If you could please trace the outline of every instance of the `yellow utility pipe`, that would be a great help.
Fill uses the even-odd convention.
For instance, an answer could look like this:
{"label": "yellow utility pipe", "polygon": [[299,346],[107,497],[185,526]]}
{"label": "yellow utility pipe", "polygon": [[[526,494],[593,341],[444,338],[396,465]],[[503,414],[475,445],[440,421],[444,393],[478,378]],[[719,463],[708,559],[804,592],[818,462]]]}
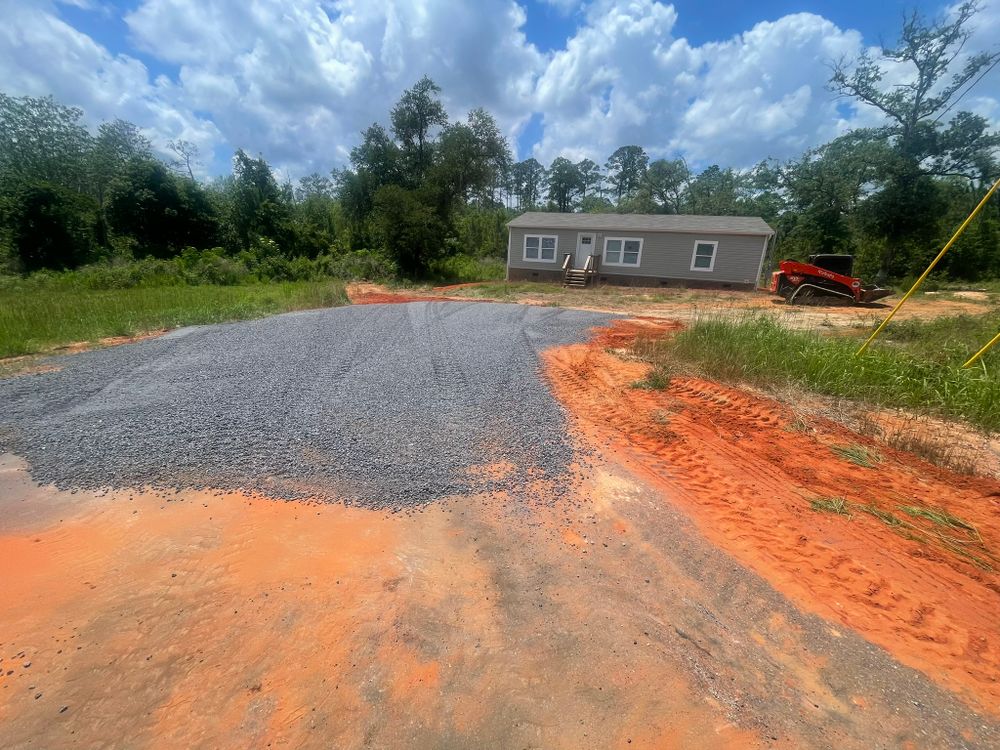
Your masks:
{"label": "yellow utility pipe", "polygon": [[857,351],[855,356],[861,355],[869,345],[883,330],[901,307],[917,289],[977,215],[1000,185],[1000,178],[992,186],[980,202],[956,231],[952,237],[908,291],[897,304],[886,318]]}
{"label": "yellow utility pipe", "polygon": [[962,368],[968,368],[984,354],[995,344],[1000,340],[1000,331],[998,334],[977,352],[967,361],[962,366]]}

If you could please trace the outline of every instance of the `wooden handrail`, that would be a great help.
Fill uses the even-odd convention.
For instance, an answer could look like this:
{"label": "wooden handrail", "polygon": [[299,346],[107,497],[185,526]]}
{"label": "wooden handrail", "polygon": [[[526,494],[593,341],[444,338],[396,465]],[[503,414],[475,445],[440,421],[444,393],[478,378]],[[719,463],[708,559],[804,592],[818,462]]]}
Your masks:
{"label": "wooden handrail", "polygon": [[583,270],[590,273],[593,269],[594,255],[589,255],[586,260],[585,265]]}
{"label": "wooden handrail", "polygon": [[564,253],[564,260],[562,266],[562,270],[564,271],[568,270],[570,261],[572,254],[570,253]]}

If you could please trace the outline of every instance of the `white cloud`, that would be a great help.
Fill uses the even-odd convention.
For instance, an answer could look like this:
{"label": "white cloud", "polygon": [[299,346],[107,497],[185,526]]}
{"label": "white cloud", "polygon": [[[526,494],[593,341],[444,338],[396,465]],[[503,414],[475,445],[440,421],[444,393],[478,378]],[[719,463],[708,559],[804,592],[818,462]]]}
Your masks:
{"label": "white cloud", "polygon": [[118,117],[136,122],[161,151],[170,138],[184,138],[197,144],[206,152],[222,139],[212,121],[197,117],[176,87],[166,81],[150,80],[149,72],[141,61],[128,55],[113,55],[105,48],[59,19],[51,4],[43,2],[26,4],[15,3],[8,6],[4,24],[0,25],[0,80],[4,81],[4,92],[13,95],[51,95],[60,102],[81,107],[91,125]]}
{"label": "white cloud", "polygon": [[[619,145],[637,143],[656,156],[682,154],[696,164],[748,165],[767,156],[790,157],[854,125],[878,122],[876,113],[839,104],[825,87],[831,60],[860,53],[862,37],[814,14],[802,13],[759,24],[732,38],[697,46],[675,36],[676,8],[654,0],[545,0],[579,19],[579,26],[561,50],[542,54],[525,36],[527,10],[512,0],[283,0],[140,0],[125,17],[132,53],[116,55],[61,20],[57,1],[5,0],[6,21],[0,28],[0,73],[9,94],[47,94],[84,108],[92,121],[120,116],[138,123],[160,143],[179,136],[197,142],[204,150],[246,148],[293,175],[343,165],[361,130],[373,121],[384,121],[401,92],[426,72],[442,87],[449,112],[457,118],[476,105],[491,110],[512,140],[533,116],[541,116],[542,134],[532,153],[546,164],[557,155],[602,161]],[[1000,67],[962,104],[995,119],[1000,111]],[[970,49],[990,46],[1000,30],[1000,0],[990,0],[978,19]],[[107,8],[91,0],[58,0],[81,7]]]}
{"label": "white cloud", "polygon": [[813,14],[802,13],[786,16],[775,22],[762,22],[743,34],[725,42],[707,44],[699,50],[705,66],[696,97],[682,117],[676,134],[669,146],[696,161],[744,166],[766,155],[781,158],[797,155],[810,146],[829,140],[843,127],[838,117],[835,97],[826,89],[831,63],[845,57],[855,57],[862,50],[862,39],[857,32],[840,30],[833,23]]}
{"label": "white cloud", "polygon": [[600,159],[622,143],[642,144],[653,156],[682,154],[695,163],[746,166],[766,156],[788,157],[835,135],[839,127],[835,101],[823,86],[829,77],[828,61],[859,53],[862,41],[856,32],[842,31],[826,19],[810,14],[789,15],[773,23],[762,23],[731,40],[694,47],[672,35],[677,16],[675,8],[650,0],[603,2],[592,6],[587,23],[554,59],[539,83],[539,107],[545,114],[545,134],[535,153],[543,162],[562,152]]}
{"label": "white cloud", "polygon": [[294,173],[325,169],[344,162],[360,131],[376,120],[386,122],[389,108],[422,74],[429,74],[442,88],[451,115],[461,117],[474,106],[486,106],[512,136],[530,114],[531,98],[542,57],[521,32],[525,11],[509,0],[487,0],[475,6],[458,0],[432,0],[373,3],[368,0],[340,0],[328,3],[300,0],[246,3],[242,0],[147,0],[125,18],[137,46],[146,53],[180,66],[179,84],[197,110],[209,112],[230,145],[264,153],[271,161]]}

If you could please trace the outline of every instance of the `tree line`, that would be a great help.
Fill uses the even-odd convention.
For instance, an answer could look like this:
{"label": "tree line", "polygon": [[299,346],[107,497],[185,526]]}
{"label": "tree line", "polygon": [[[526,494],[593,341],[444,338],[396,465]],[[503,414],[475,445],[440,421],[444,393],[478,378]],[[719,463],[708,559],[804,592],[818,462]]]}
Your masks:
{"label": "tree line", "polygon": [[[829,88],[856,105],[873,107],[883,114],[884,125],[851,131],[790,161],[767,160],[743,170],[713,165],[696,172],[681,158],[651,159],[641,145],[622,145],[602,163],[557,157],[546,167],[533,157],[517,162],[493,115],[479,107],[455,122],[447,116],[438,86],[426,76],[405,92],[382,123],[374,123],[363,132],[346,168],[281,183],[263,157],[236,150],[230,175],[201,181],[198,148],[186,141],[170,142],[171,159],[158,158],[138,127],[122,120],[103,123],[93,133],[84,124],[82,111],[47,98],[0,96],[0,264],[7,272],[28,273],[42,269],[68,269],[97,260],[141,257],[172,258],[194,248],[228,256],[280,278],[292,266],[369,249],[383,257],[404,277],[424,277],[450,258],[501,258],[506,250],[506,220],[522,210],[760,215],[778,230],[777,254],[798,259],[817,252],[855,253],[863,274],[898,277],[919,272],[999,173],[997,154],[1000,138],[982,117],[958,108],[965,96],[1000,60],[997,51],[971,55],[957,73],[952,70],[978,7],[970,1],[949,20],[929,21],[914,13],[905,20],[897,47],[833,65]],[[993,204],[947,258],[943,271],[953,277],[970,280],[1000,277],[1000,202]],[[884,80],[888,66],[910,66],[912,83],[891,86]]]}

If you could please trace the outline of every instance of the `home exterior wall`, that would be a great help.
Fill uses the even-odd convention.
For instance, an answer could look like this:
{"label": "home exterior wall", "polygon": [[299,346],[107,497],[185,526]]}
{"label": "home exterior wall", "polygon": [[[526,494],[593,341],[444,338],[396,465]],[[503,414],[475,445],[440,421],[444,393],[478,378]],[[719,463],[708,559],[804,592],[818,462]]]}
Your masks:
{"label": "home exterior wall", "polygon": [[[761,235],[633,231],[625,232],[598,231],[596,247],[603,259],[604,237],[641,237],[643,242],[639,266],[608,266],[600,263],[598,277],[605,283],[614,283],[659,285],[666,281],[683,281],[692,286],[728,284],[753,287],[757,283],[766,237]],[[510,227],[508,273],[511,280],[523,279],[554,280],[561,278],[561,265],[564,252],[575,253],[578,231]],[[523,254],[525,233],[558,236],[555,262],[524,261]],[[718,242],[713,271],[709,272],[690,270],[696,241]]]}

